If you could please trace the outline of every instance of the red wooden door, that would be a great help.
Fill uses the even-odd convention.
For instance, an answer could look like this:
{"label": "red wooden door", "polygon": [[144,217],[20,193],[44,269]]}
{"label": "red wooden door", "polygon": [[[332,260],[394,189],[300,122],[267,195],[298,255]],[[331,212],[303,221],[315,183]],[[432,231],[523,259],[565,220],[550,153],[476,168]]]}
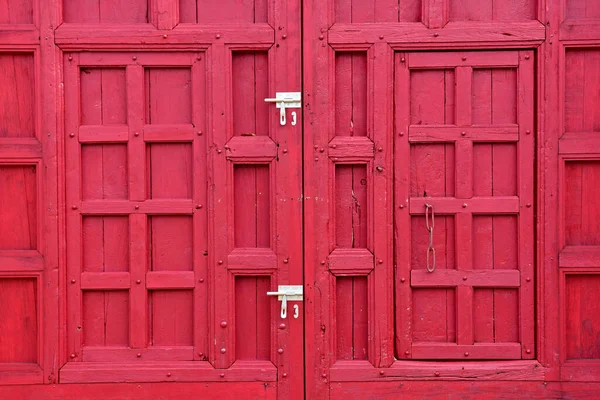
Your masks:
{"label": "red wooden door", "polygon": [[74,0],[65,7],[65,25],[59,31],[64,48],[65,126],[66,243],[67,251],[66,343],[67,363],[59,370],[61,383],[136,382],[229,382],[230,397],[258,396],[259,391],[271,398],[303,398],[302,306],[283,320],[280,316],[281,303],[266,293],[277,292],[279,285],[302,285],[301,210],[301,124],[280,125],[279,110],[264,100],[280,91],[300,91],[299,2],[248,2],[243,5],[225,3],[197,2],[155,2],[158,30],[156,45],[136,46],[133,33],[135,26],[114,27],[106,37],[95,39],[93,45],[74,43],[87,35],[79,23],[97,23],[98,16],[119,22],[135,9],[128,2],[115,2],[118,13],[97,12]]}

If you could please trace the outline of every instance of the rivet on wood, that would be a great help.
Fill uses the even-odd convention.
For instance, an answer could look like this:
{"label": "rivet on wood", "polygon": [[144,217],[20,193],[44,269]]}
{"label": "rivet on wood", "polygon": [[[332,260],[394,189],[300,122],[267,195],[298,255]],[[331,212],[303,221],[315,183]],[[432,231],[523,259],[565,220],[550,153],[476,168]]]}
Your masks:
{"label": "rivet on wood", "polygon": [[528,348],[526,351],[527,354],[530,354],[531,352],[530,348],[529,350]]}
{"label": "rivet on wood", "polygon": [[531,203],[527,203],[526,206],[527,207],[529,208],[533,205]]}
{"label": "rivet on wood", "polygon": [[198,131],[197,134],[198,136],[202,136],[203,134],[203,132],[202,131]]}
{"label": "rivet on wood", "polygon": [[287,373],[283,373],[282,376],[283,378],[287,377]]}
{"label": "rivet on wood", "polygon": [[384,38],[383,34],[382,36],[381,34],[379,37],[380,40],[383,40]]}
{"label": "rivet on wood", "polygon": [[69,356],[71,356],[71,358],[75,358],[77,356],[73,353]]}
{"label": "rivet on wood", "polygon": [[288,150],[287,149],[283,149],[283,153],[286,154],[287,154]]}
{"label": "rivet on wood", "polygon": [[528,282],[532,281],[531,280],[531,278],[527,277],[526,280]]}
{"label": "rivet on wood", "polygon": [[222,265],[223,263],[222,259],[221,261],[220,259],[218,262],[219,265]]}
{"label": "rivet on wood", "polygon": [[403,56],[401,59],[402,64],[403,63],[405,63],[405,59]]}
{"label": "rivet on wood", "polygon": [[320,147],[318,145],[314,145],[314,150],[316,150]]}
{"label": "rivet on wood", "polygon": [[278,351],[279,354],[283,354],[284,350],[281,348],[279,348]]}
{"label": "rivet on wood", "polygon": [[200,209],[203,207],[201,206],[203,205],[199,204],[197,206],[196,204],[196,209]]}
{"label": "rivet on wood", "polygon": [[383,167],[379,166],[377,166],[376,169],[378,172],[382,172],[383,171]]}
{"label": "rivet on wood", "polygon": [[72,139],[73,137],[74,139],[75,135],[74,133],[70,133],[69,135]]}
{"label": "rivet on wood", "polygon": [[434,37],[438,37],[439,36],[439,32],[438,34],[437,32],[433,34]]}
{"label": "rivet on wood", "polygon": [[283,33],[282,38],[284,41],[287,37],[287,35],[285,34],[284,35]]}
{"label": "rivet on wood", "polygon": [[219,35],[218,33],[216,36],[216,39],[220,39],[221,37],[220,33]]}
{"label": "rivet on wood", "polygon": [[75,278],[74,280],[73,278],[71,281],[72,284],[75,284],[76,282]]}
{"label": "rivet on wood", "polygon": [[198,353],[199,358],[200,357],[204,357],[204,355],[201,351],[200,353]]}
{"label": "rivet on wood", "polygon": [[132,60],[136,61],[138,59],[136,58],[138,57],[134,56],[133,55]]}
{"label": "rivet on wood", "polygon": [[283,263],[286,264],[289,262],[289,259],[287,258],[283,260]]}
{"label": "rivet on wood", "polygon": [[380,146],[378,149],[379,152],[382,152],[383,150],[382,146],[381,148]]}
{"label": "rivet on wood", "polygon": [[222,372],[220,375],[221,378],[224,378],[225,376],[224,372],[223,374]]}
{"label": "rivet on wood", "polygon": [[139,358],[143,355],[141,353],[137,353],[137,357]]}
{"label": "rivet on wood", "polygon": [[382,376],[386,373],[382,370],[380,370],[379,374]]}
{"label": "rivet on wood", "polygon": [[167,373],[167,377],[171,377],[171,373],[169,373],[171,372]]}
{"label": "rivet on wood", "polygon": [[325,261],[323,259],[320,263],[321,265],[325,265]]}
{"label": "rivet on wood", "polygon": [[405,352],[405,355],[409,355],[409,351],[407,349]]}
{"label": "rivet on wood", "polygon": [[322,373],[322,378],[327,378],[327,374],[326,373]]}
{"label": "rivet on wood", "polygon": [[324,152],[324,148],[320,148],[319,150],[322,154]]}
{"label": "rivet on wood", "polygon": [[165,33],[163,36],[163,39],[166,39],[167,37],[167,36]]}
{"label": "rivet on wood", "polygon": [[136,280],[136,284],[139,284],[137,285],[141,284],[141,280],[137,279],[139,280]]}
{"label": "rivet on wood", "polygon": [[379,264],[382,264],[383,262],[382,258],[381,260],[380,258],[378,261]]}
{"label": "rivet on wood", "polygon": [[330,146],[332,147],[330,148],[336,149],[337,145],[336,144],[334,144]]}
{"label": "rivet on wood", "polygon": [[279,326],[279,329],[285,329],[286,327],[287,326],[283,323],[282,322]]}
{"label": "rivet on wood", "polygon": [[75,205],[73,205],[72,208],[73,210],[77,210],[78,207]]}
{"label": "rivet on wood", "polygon": [[405,282],[405,278],[404,277],[399,280],[404,283]]}
{"label": "rivet on wood", "polygon": [[134,206],[135,209],[138,210],[139,209],[139,205]]}
{"label": "rivet on wood", "polygon": [[464,132],[461,132],[462,137],[463,136],[466,136],[466,132],[462,131]]}
{"label": "rivet on wood", "polygon": [[134,135],[134,136],[138,137],[139,136],[139,132],[135,132]]}
{"label": "rivet on wood", "polygon": [[196,58],[199,62],[202,58],[201,56],[197,56]]}
{"label": "rivet on wood", "polygon": [[324,36],[322,35],[320,35],[319,38],[319,40],[324,40]]}
{"label": "rivet on wood", "polygon": [[467,203],[463,203],[462,206],[462,208],[467,208]]}
{"label": "rivet on wood", "polygon": [[204,279],[202,278],[198,280],[200,281],[198,282],[203,283],[204,281]]}
{"label": "rivet on wood", "polygon": [[466,358],[467,357],[469,356],[469,352],[465,352],[464,354]]}
{"label": "rivet on wood", "polygon": [[70,55],[69,54],[68,60],[71,61],[72,61],[73,57]]}
{"label": "rivet on wood", "polygon": [[221,151],[223,150],[219,149],[216,151],[220,154],[223,152]]}
{"label": "rivet on wood", "polygon": [[438,377],[440,376],[440,373],[439,372],[435,372],[435,376]]}
{"label": "rivet on wood", "polygon": [[399,206],[400,209],[403,209],[404,207],[403,203],[402,205],[401,203]]}
{"label": "rivet on wood", "polygon": [[220,324],[220,325],[222,328],[226,328],[227,327],[227,323],[226,321],[222,321]]}
{"label": "rivet on wood", "polygon": [[525,59],[527,60],[531,57],[529,55],[525,55]]}
{"label": "rivet on wood", "polygon": [[314,157],[316,158],[313,160],[318,161],[319,160],[318,157]]}
{"label": "rivet on wood", "polygon": [[463,281],[466,281],[467,280],[467,276],[463,276],[462,280],[463,278]]}
{"label": "rivet on wood", "polygon": [[400,136],[404,136],[404,132],[400,132],[399,135]]}
{"label": "rivet on wood", "polygon": [[526,134],[531,134],[531,131],[530,130],[526,130]]}
{"label": "rivet on wood", "polygon": [[226,353],[226,349],[225,348],[221,348],[220,351],[222,354]]}
{"label": "rivet on wood", "polygon": [[466,61],[467,59],[466,55],[465,57],[464,55],[462,58],[463,61]]}

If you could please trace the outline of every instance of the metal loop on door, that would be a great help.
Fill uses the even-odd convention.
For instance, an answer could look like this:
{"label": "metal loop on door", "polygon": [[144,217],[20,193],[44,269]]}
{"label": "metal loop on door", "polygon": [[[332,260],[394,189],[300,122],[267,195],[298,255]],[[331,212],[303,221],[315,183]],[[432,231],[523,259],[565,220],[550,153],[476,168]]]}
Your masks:
{"label": "metal loop on door", "polygon": [[426,260],[426,265],[427,271],[431,273],[435,270],[436,266],[436,255],[434,246],[433,241],[433,236],[435,225],[435,215],[433,205],[425,204],[426,210],[425,214],[426,218],[426,228],[428,232],[429,236],[429,245],[427,249]]}

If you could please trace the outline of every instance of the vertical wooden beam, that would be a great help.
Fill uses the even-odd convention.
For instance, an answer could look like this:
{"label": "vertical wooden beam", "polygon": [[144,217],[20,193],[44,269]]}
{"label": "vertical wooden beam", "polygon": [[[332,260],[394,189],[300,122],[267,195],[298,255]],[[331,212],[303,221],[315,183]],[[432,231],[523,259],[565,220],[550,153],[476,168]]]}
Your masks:
{"label": "vertical wooden beam", "polygon": [[519,55],[518,94],[518,119],[519,129],[518,158],[518,193],[521,205],[519,216],[519,251],[518,262],[521,273],[521,285],[519,298],[520,304],[520,337],[522,345],[522,358],[527,359],[533,359],[535,352],[534,334],[535,330],[534,309],[534,213],[533,205],[534,201],[534,112],[534,59],[532,51],[520,51]]}
{"label": "vertical wooden beam", "polygon": [[150,7],[150,22],[160,30],[171,30],[179,24],[179,0],[151,0]]}
{"label": "vertical wooden beam", "polygon": [[448,0],[422,0],[422,21],[427,27],[431,29],[442,28],[447,24],[448,20],[448,15],[449,9]]}
{"label": "vertical wooden beam", "polygon": [[147,315],[148,311],[148,293],[146,287],[146,276],[148,261],[148,252],[147,239],[148,235],[147,218],[146,214],[131,214],[129,217],[129,257],[130,277],[131,281],[130,288],[130,311],[129,344],[131,348],[139,349],[147,347],[148,341],[148,331],[149,319]]}
{"label": "vertical wooden beam", "polygon": [[129,131],[128,154],[128,158],[129,172],[128,170],[129,198],[132,201],[142,201],[146,200],[146,146],[143,138],[144,112],[144,106],[143,102],[146,97],[144,93],[144,68],[139,65],[128,65],[126,71],[127,87],[128,127]]}
{"label": "vertical wooden beam", "polygon": [[374,60],[369,63],[368,72],[373,79],[372,90],[367,91],[372,95],[372,106],[367,109],[373,116],[373,140],[376,147],[373,170],[373,219],[373,249],[375,258],[374,287],[369,302],[374,302],[374,314],[369,316],[370,324],[373,328],[371,346],[369,350],[369,358],[375,367],[388,367],[394,362],[393,309],[393,166],[393,103],[394,59],[393,49],[386,43],[377,43],[370,49],[368,60]]}
{"label": "vertical wooden beam", "polygon": [[470,126],[472,123],[472,81],[473,69],[470,67],[456,67],[456,125],[461,126]]}
{"label": "vertical wooden beam", "polygon": [[[462,345],[472,345],[474,342],[473,319],[473,287],[469,285],[469,281],[464,281],[464,285],[457,286],[456,301],[457,325],[457,344]],[[473,251],[472,248],[472,215],[467,212],[457,214],[455,223],[456,229],[456,242],[457,250],[456,255],[457,271],[472,270]]]}
{"label": "vertical wooden beam", "polygon": [[395,172],[394,213],[396,225],[396,273],[396,347],[397,357],[401,359],[412,357],[411,348],[411,324],[407,323],[412,317],[412,295],[410,285],[411,257],[410,253],[411,247],[411,219],[409,207],[410,189],[410,149],[409,136],[410,114],[410,73],[408,61],[410,54],[398,53],[395,58],[395,85],[394,89],[395,109],[395,130],[394,134],[395,150]]}

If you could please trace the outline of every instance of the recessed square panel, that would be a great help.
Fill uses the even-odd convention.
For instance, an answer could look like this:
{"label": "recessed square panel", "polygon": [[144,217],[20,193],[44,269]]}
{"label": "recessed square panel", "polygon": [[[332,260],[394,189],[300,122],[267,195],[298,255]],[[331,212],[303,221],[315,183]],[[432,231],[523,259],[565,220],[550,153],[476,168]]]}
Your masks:
{"label": "recessed square panel", "polygon": [[83,292],[82,309],[82,318],[83,346],[127,346],[129,339],[129,293],[126,291],[87,291]]}
{"label": "recessed square panel", "polygon": [[568,274],[565,278],[565,293],[564,297],[566,348],[566,355],[567,359],[600,359],[600,302],[598,302],[598,294],[600,291],[600,275],[594,274]]}
{"label": "recessed square panel", "polygon": [[37,249],[38,223],[38,191],[36,179],[36,170],[35,166],[15,165],[0,165],[0,250],[18,250]]}
{"label": "recessed square panel", "polygon": [[172,68],[162,67],[160,68],[148,68],[145,70],[146,100],[146,124],[192,124],[192,93],[191,68]]}
{"label": "recessed square panel", "polygon": [[125,68],[89,68],[85,67],[80,69],[80,77],[81,125],[104,125],[127,124],[127,99],[126,72]]}
{"label": "recessed square panel", "polygon": [[127,272],[129,269],[129,218],[126,216],[83,216],[82,221],[82,230],[83,262],[82,269],[86,272]]}
{"label": "recessed square panel", "polygon": [[89,24],[100,23],[146,23],[148,11],[148,0],[113,0],[109,1],[103,0],[64,0],[63,7],[63,11],[64,21],[68,23],[85,23]]}
{"label": "recessed square panel", "polygon": [[81,189],[83,200],[122,200],[128,198],[128,171],[127,148],[126,144],[96,144],[81,146]]}
{"label": "recessed square panel", "polygon": [[192,152],[192,145],[187,143],[174,143],[170,144],[154,143],[147,146],[147,166],[149,167],[148,180],[148,194],[150,199],[192,199],[192,194],[193,175]]}
{"label": "recessed square panel", "polygon": [[0,2],[0,24],[33,24],[33,0],[4,0]]}
{"label": "recessed square panel", "polygon": [[[35,77],[34,58],[32,54],[22,53],[0,53],[0,95],[0,138],[15,138],[34,137],[36,132],[35,118],[36,114],[35,89],[36,81]],[[0,21],[2,18],[2,13],[0,9]],[[4,4],[0,1],[0,8]]]}
{"label": "recessed square panel", "polygon": [[0,363],[36,363],[38,359],[38,299],[37,280],[33,278],[0,278],[0,330],[1,334],[0,349]]}
{"label": "recessed square panel", "polygon": [[192,216],[151,216],[149,219],[149,226],[151,258],[151,271],[193,271],[193,237],[192,220]]}
{"label": "recessed square panel", "polygon": [[567,78],[565,82],[564,111],[564,128],[566,133],[589,132],[600,132],[600,108],[598,105],[600,101],[600,48],[587,48],[585,49],[567,49],[565,55],[565,69],[563,73]]}
{"label": "recessed square panel", "polygon": [[600,160],[592,161],[570,161],[565,164],[564,181],[564,208],[565,244],[571,246],[585,245],[592,246],[600,245],[600,209],[597,205],[600,187]]}

